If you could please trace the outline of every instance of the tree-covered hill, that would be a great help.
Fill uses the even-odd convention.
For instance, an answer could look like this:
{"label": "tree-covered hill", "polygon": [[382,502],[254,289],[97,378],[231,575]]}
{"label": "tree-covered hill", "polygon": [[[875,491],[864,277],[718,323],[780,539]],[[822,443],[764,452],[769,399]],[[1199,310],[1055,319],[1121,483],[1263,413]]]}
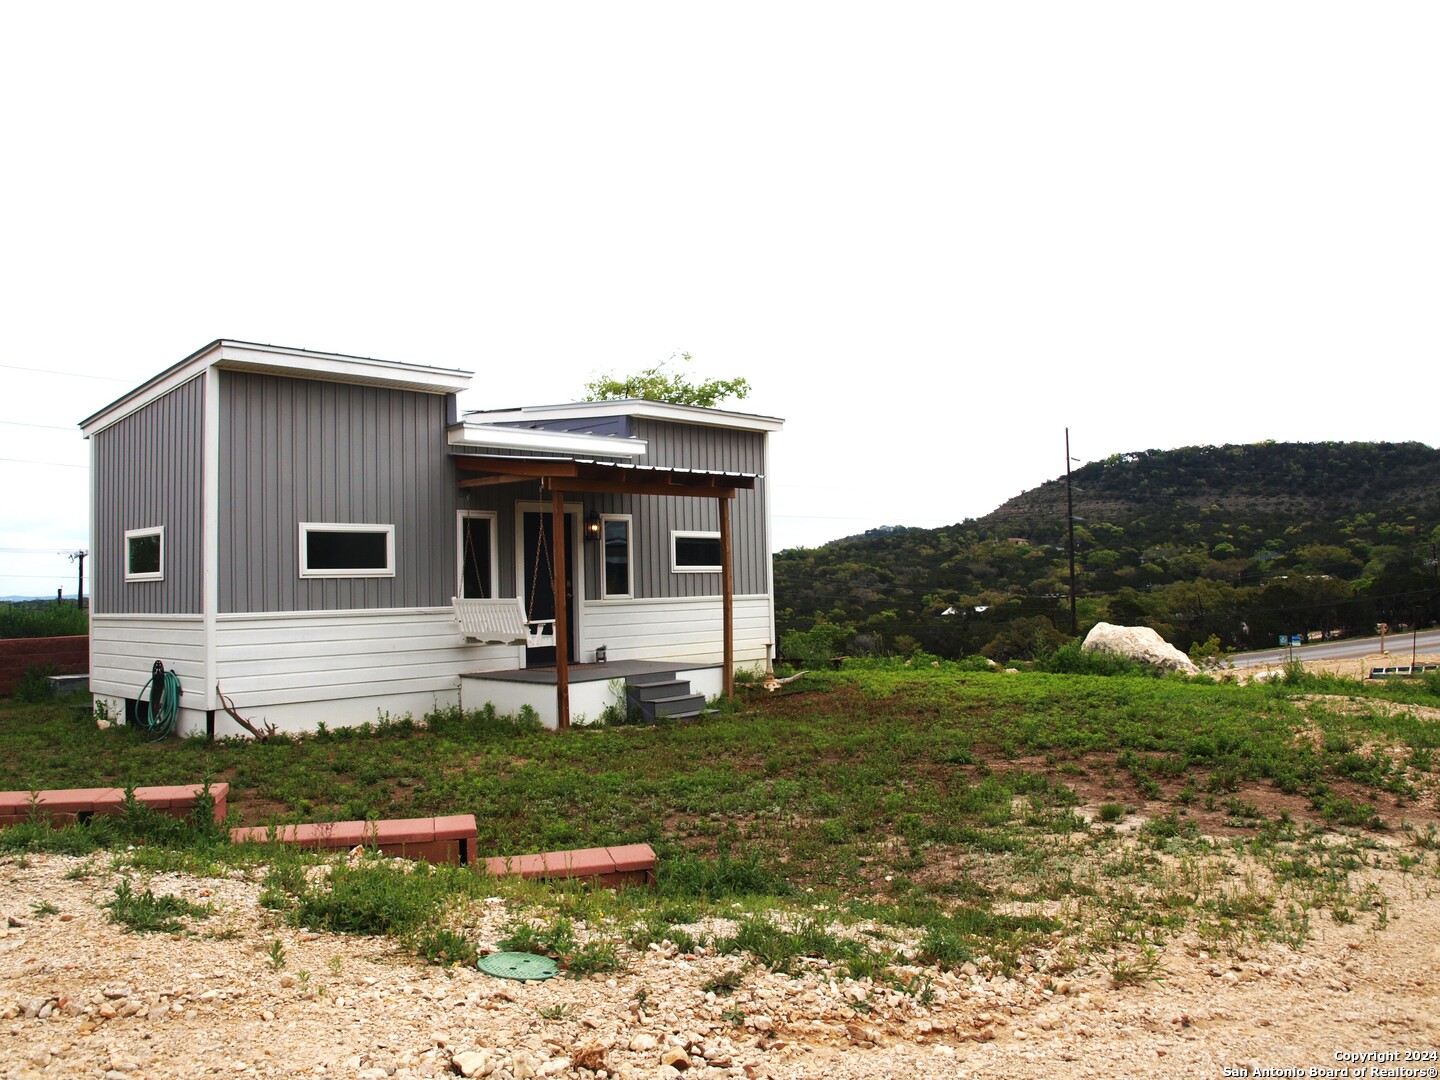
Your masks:
{"label": "tree-covered hill", "polygon": [[[1418,443],[1270,443],[1129,453],[1086,465],[1072,473],[1080,632],[1098,620],[1153,626],[1183,649],[1214,636],[1231,648],[1274,644],[1278,634],[1372,632],[1377,621],[1396,626],[1440,621],[1440,451]],[[781,636],[821,624],[818,635],[845,651],[909,652],[918,647],[949,657],[980,652],[1005,660],[1053,647],[1070,628],[1066,482],[1063,475],[1010,500],[988,516],[937,529],[889,528],[775,556],[776,600]]]}

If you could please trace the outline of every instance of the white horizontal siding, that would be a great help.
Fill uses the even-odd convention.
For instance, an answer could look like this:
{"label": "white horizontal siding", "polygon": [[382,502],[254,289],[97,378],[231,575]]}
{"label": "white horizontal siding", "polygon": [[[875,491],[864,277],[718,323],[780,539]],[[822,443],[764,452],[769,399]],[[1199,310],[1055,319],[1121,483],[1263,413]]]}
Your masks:
{"label": "white horizontal siding", "polygon": [[154,662],[159,660],[180,679],[182,692],[197,701],[204,697],[204,624],[200,616],[174,617],[116,616],[92,616],[90,639],[91,693],[122,698],[136,698],[150,677]]}
{"label": "white horizontal siding", "polygon": [[[449,608],[360,612],[271,615],[224,615],[216,623],[216,666],[218,683],[239,709],[431,693],[452,701],[458,693],[460,673],[512,669],[521,665],[520,648],[478,645],[465,642]],[[337,718],[332,722],[357,723],[374,717]]]}
{"label": "white horizontal siding", "polygon": [[[710,664],[723,662],[723,611],[720,597],[697,597],[691,598],[594,601],[585,604],[583,615],[585,639],[590,648],[606,645],[608,659],[672,660],[685,663]],[[746,666],[766,661],[770,639],[770,597],[762,595],[734,597],[734,644],[736,665]]]}

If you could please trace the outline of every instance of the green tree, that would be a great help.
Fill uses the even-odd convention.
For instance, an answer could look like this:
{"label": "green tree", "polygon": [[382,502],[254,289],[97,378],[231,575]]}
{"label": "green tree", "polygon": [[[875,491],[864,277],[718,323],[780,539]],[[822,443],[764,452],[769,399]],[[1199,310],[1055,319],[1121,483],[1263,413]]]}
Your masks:
{"label": "green tree", "polygon": [[[585,385],[585,401],[639,399],[710,408],[729,398],[744,399],[750,391],[749,381],[740,377],[732,379],[708,379],[698,383],[693,382],[685,372],[674,370],[671,366],[677,355],[673,355],[627,378],[605,373]],[[690,363],[691,353],[683,352],[678,354],[680,362]]]}

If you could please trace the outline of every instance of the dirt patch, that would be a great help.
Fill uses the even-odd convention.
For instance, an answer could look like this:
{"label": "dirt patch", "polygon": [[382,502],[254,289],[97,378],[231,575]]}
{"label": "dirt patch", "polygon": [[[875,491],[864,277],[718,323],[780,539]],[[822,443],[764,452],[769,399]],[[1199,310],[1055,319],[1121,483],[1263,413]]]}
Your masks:
{"label": "dirt patch", "polygon": [[[627,967],[616,975],[528,984],[492,979],[471,968],[448,973],[418,965],[389,941],[312,932],[280,923],[258,906],[259,880],[239,874],[213,880],[161,874],[145,881],[153,890],[216,906],[215,914],[181,934],[125,934],[107,920],[101,907],[118,882],[107,859],[34,856],[0,862],[10,926],[0,934],[0,1010],[9,1034],[0,1044],[0,1072],[15,1077],[110,1075],[161,1078],[197,1076],[445,1077],[483,1060],[491,1076],[642,1077],[663,1076],[662,1061],[686,1063],[685,1075],[704,1079],[1043,1076],[1066,1080],[1115,1075],[1220,1076],[1225,1069],[1333,1068],[1337,1053],[1429,1055],[1440,1045],[1440,897],[1435,867],[1365,870],[1362,883],[1384,897],[1384,911],[1315,927],[1301,948],[1240,942],[1223,951],[1185,932],[1150,952],[1138,946],[1053,973],[1032,967],[1006,975],[975,963],[950,972],[902,962],[889,985],[850,979],[826,961],[808,961],[786,976],[747,965],[733,993],[705,990],[741,966],[735,958],[654,949],[622,952]],[[490,949],[513,914],[507,901],[491,898],[462,915],[463,933]],[[1062,915],[1064,906],[1043,901],[1014,906],[1015,915]]]}

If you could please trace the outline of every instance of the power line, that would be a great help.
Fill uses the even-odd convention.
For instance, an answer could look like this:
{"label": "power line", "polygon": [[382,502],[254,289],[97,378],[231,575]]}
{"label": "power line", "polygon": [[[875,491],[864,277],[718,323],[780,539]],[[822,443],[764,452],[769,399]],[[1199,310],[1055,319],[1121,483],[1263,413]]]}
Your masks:
{"label": "power line", "polygon": [[16,426],[41,429],[74,432],[78,434],[79,430],[77,426],[70,426],[39,424],[24,422],[4,420],[0,420],[0,425]]}
{"label": "power line", "polygon": [[4,457],[0,457],[0,461],[17,463],[86,469],[90,468],[88,464],[80,464],[45,461],[34,459],[27,459]]}
{"label": "power line", "polygon": [[131,383],[135,380],[122,378],[101,376],[82,373],[59,371],[52,369],[45,369],[5,364],[0,364],[0,368],[12,370],[77,378],[82,378],[94,380],[127,383]]}

